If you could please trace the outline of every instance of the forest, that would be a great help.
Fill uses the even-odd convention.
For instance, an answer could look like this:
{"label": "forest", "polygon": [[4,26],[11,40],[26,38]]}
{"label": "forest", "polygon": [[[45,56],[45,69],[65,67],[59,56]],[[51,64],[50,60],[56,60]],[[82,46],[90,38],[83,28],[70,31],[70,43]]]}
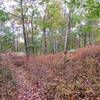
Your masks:
{"label": "forest", "polygon": [[100,100],[100,1],[98,0],[0,0],[0,100]]}

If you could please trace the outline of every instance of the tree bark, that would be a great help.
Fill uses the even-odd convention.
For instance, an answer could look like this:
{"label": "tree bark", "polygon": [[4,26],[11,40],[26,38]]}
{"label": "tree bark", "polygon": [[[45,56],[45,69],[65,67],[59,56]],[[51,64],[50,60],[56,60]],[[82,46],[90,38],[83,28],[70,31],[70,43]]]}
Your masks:
{"label": "tree bark", "polygon": [[86,46],[87,42],[87,34],[84,34],[84,48]]}
{"label": "tree bark", "polygon": [[27,42],[27,38],[25,30],[25,20],[24,22],[25,18],[23,11],[23,7],[22,3],[23,5],[23,0],[20,1],[21,11],[21,18],[23,31],[24,41],[24,43],[26,55],[29,55],[28,46]]}
{"label": "tree bark", "polygon": [[66,29],[65,39],[64,48],[64,53],[66,54],[67,53],[68,45],[68,35],[71,31],[71,13],[69,11],[68,18],[68,25]]}
{"label": "tree bark", "polygon": [[35,52],[34,48],[35,50],[34,45],[33,39],[34,33],[33,20],[33,14],[35,13],[32,13],[31,22],[31,32],[32,36],[31,40],[33,45],[32,49],[33,55]]}
{"label": "tree bark", "polygon": [[56,42],[57,41],[53,40],[53,53],[56,53]]}
{"label": "tree bark", "polygon": [[80,36],[78,34],[76,37],[76,44],[77,48],[80,48]]}
{"label": "tree bark", "polygon": [[42,46],[43,50],[43,54],[46,54],[47,52],[47,46],[46,33],[46,28],[43,28],[43,42],[42,40],[43,44]]}

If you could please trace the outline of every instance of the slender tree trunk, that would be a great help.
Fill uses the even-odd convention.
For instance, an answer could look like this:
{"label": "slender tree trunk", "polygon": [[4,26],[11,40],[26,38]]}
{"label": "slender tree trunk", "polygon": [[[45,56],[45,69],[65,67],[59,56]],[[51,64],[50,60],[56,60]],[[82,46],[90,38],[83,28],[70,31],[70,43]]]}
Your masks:
{"label": "slender tree trunk", "polygon": [[34,46],[34,42],[33,39],[34,39],[32,34],[31,40],[33,45],[32,47],[32,51],[33,55],[35,52],[34,48],[35,50]]}
{"label": "slender tree trunk", "polygon": [[56,39],[55,43],[56,41],[56,54],[58,51],[58,41]]}
{"label": "slender tree trunk", "polygon": [[92,45],[92,37],[90,32],[88,35],[89,46],[90,45]]}
{"label": "slender tree trunk", "polygon": [[0,44],[0,50],[2,51],[3,50],[3,46],[1,42]]}
{"label": "slender tree trunk", "polygon": [[43,54],[46,54],[47,52],[47,46],[46,33],[46,28],[44,28],[43,31],[43,42],[42,40],[43,43],[42,48],[43,50]]}
{"label": "slender tree trunk", "polygon": [[[34,33],[33,22],[33,14],[32,12],[31,24],[31,32],[32,36],[31,40],[34,47],[33,37]],[[33,55],[35,51],[33,46],[32,49]]]}
{"label": "slender tree trunk", "polygon": [[80,37],[81,36],[77,35],[76,40],[76,47],[79,48],[80,48]]}
{"label": "slender tree trunk", "polygon": [[32,13],[31,17],[32,15],[31,20],[31,28],[32,36],[34,32],[33,23],[33,14],[35,13]]}
{"label": "slender tree trunk", "polygon": [[53,53],[57,53],[58,49],[58,45],[57,40],[53,40]]}
{"label": "slender tree trunk", "polygon": [[84,48],[86,46],[87,42],[87,34],[84,34]]}
{"label": "slender tree trunk", "polygon": [[66,29],[65,39],[64,48],[64,53],[66,54],[67,53],[68,45],[68,35],[71,31],[71,13],[69,11],[68,18],[68,25]]}
{"label": "slender tree trunk", "polygon": [[53,40],[53,53],[56,53],[56,42],[57,41]]}
{"label": "slender tree trunk", "polygon": [[16,44],[16,52],[20,51],[19,50],[19,42],[18,37],[17,35]]}
{"label": "slender tree trunk", "polygon": [[21,11],[21,15],[22,19],[21,17],[23,31],[24,41],[25,51],[27,56],[29,54],[27,41],[27,38],[25,30],[25,23],[24,19],[25,21],[25,17],[23,13],[23,7],[22,3],[23,5],[23,0],[20,1]]}

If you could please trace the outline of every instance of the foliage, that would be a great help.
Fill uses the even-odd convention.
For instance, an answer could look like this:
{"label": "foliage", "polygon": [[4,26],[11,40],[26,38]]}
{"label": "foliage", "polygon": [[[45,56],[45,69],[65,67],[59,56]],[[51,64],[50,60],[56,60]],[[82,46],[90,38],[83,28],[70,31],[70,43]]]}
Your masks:
{"label": "foliage", "polygon": [[13,77],[12,76],[11,72],[8,67],[3,67],[5,66],[1,67],[0,65],[0,92],[1,90],[0,95],[0,99],[9,99],[7,98],[12,99],[16,99],[17,94],[16,83]]}
{"label": "foliage", "polygon": [[86,7],[88,7],[88,11],[89,13],[87,15],[89,18],[98,19],[100,15],[99,10],[100,6],[99,2],[95,0],[90,0],[92,1],[87,0],[87,4]]}
{"label": "foliage", "polygon": [[10,32],[10,31],[9,27],[5,27],[7,28],[4,28],[3,33],[4,31],[4,34],[0,36],[1,45],[4,47],[4,50],[7,49],[13,48],[12,47],[13,42],[16,37],[14,33]]}
{"label": "foliage", "polygon": [[8,20],[9,18],[8,14],[2,10],[0,10],[0,21],[3,21],[4,22]]}
{"label": "foliage", "polygon": [[60,6],[60,5],[55,2],[51,4],[47,4],[47,7],[45,12],[47,12],[47,15],[43,15],[45,16],[43,18],[38,20],[39,25],[43,28],[47,28],[54,29],[61,27],[62,22],[63,24],[64,19],[61,13]]}
{"label": "foliage", "polygon": [[[7,72],[8,74],[8,68],[11,69],[13,69],[14,70],[9,73],[13,74],[16,78],[18,83],[17,90],[21,90],[18,93],[19,96],[15,99],[14,100],[22,99],[22,98],[26,99],[29,98],[28,96],[30,95],[30,98],[36,100],[41,98],[41,99],[45,100],[50,99],[62,100],[67,99],[71,100],[76,99],[95,99],[99,98],[100,84],[99,77],[100,69],[99,71],[100,65],[99,67],[100,55],[100,47],[98,46],[86,46],[88,47],[78,49],[74,52],[68,52],[66,56],[67,58],[67,60],[64,64],[63,59],[64,57],[62,53],[46,55],[36,57],[36,56],[27,58],[24,56],[14,56],[13,53],[9,54],[8,57],[11,60],[7,63],[10,65],[10,64],[14,65],[12,67],[8,66],[6,70],[3,68],[0,72],[4,73]],[[13,55],[15,59],[12,59],[10,55]],[[19,86],[21,87],[19,89],[18,85]],[[27,96],[26,94],[27,92]]]}

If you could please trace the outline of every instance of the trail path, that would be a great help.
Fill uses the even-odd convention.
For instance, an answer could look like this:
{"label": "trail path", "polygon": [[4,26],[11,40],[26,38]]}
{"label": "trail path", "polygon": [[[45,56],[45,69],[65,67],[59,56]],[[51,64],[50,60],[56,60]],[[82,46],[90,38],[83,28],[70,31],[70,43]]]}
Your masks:
{"label": "trail path", "polygon": [[9,67],[12,72],[12,74],[16,76],[16,80],[18,87],[17,86],[18,90],[18,99],[16,100],[42,100],[40,94],[39,90],[36,85],[32,85],[32,83],[30,79],[31,79],[31,76],[27,70],[26,70],[22,67],[17,67],[10,61],[12,61],[9,56],[10,55],[6,55],[2,58],[5,59],[6,63],[10,64],[9,65]]}

